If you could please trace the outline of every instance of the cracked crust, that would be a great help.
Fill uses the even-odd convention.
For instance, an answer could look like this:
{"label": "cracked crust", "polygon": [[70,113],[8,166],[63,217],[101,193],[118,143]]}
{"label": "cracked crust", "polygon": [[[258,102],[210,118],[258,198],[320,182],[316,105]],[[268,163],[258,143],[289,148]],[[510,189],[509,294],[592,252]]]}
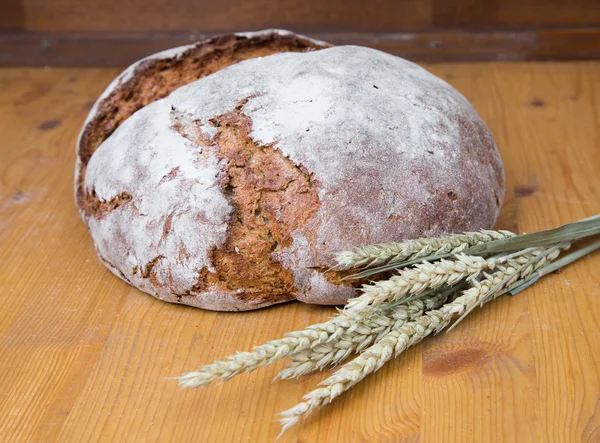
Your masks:
{"label": "cracked crust", "polygon": [[217,310],[247,310],[295,299],[310,303],[341,304],[354,294],[354,288],[343,285],[337,272],[324,272],[332,264],[330,252],[362,244],[491,227],[496,219],[504,191],[502,164],[490,133],[469,103],[446,83],[407,61],[368,48],[338,47],[305,54],[278,54],[234,65],[181,88],[162,99],[145,106],[122,123],[89,157],[77,186],[85,203],[79,205],[101,258],[114,273],[140,289],[163,300]]}
{"label": "cracked crust", "polygon": [[75,199],[85,221],[95,196],[85,194],[83,188],[86,165],[96,149],[133,113],[147,105],[168,95],[176,89],[241,61],[282,52],[304,52],[326,48],[330,44],[282,30],[266,30],[261,32],[232,34],[219,36],[190,45],[172,49],[155,54],[137,62],[129,67],[113,81],[96,102],[88,116],[77,141],[77,161],[75,177]]}
{"label": "cracked crust", "polygon": [[[94,152],[125,120],[138,110],[166,96],[177,88],[241,61],[281,52],[304,52],[330,47],[328,43],[318,41],[283,30],[268,30],[257,32],[219,36],[195,44],[158,53],[134,64],[117,77],[97,101],[86,120],[77,143],[77,161],[75,179],[75,193],[77,205],[88,228],[104,217],[127,203],[133,212],[140,214],[130,193],[124,191],[107,200],[99,199],[94,188],[87,192],[84,185],[87,166]],[[145,263],[132,266],[127,276],[107,258],[112,255],[105,250],[102,240],[95,240],[99,258],[115,275],[127,282],[166,301],[189,304],[208,309],[232,311],[254,309],[291,300],[295,291],[292,274],[268,255],[290,240],[282,237],[281,226],[276,233],[263,229],[261,242],[253,246],[249,235],[252,230],[244,223],[243,210],[250,204],[247,198],[232,198],[232,192],[228,199],[236,206],[228,230],[228,240],[222,249],[212,248],[210,258],[215,264],[216,275],[204,267],[197,272],[193,284],[165,291],[155,290],[165,283],[159,281],[162,261],[168,259],[160,253]],[[267,197],[256,201],[268,207],[264,210],[268,223],[278,224],[273,220],[272,207],[278,203],[277,198]],[[175,209],[167,214],[162,227],[162,237],[158,242],[159,247],[171,233]],[[193,253],[181,243],[177,252],[177,261],[181,263],[189,262]],[[175,180],[180,172],[181,166],[175,166],[160,179],[159,186]],[[265,191],[275,194],[281,191],[291,200],[288,191],[291,181],[279,190],[268,183]],[[221,177],[224,182],[241,180],[238,172],[227,178]],[[264,256],[260,265],[252,264],[253,256]],[[117,239],[126,244],[126,233],[118,232]],[[268,164],[272,157],[282,157],[273,152],[269,158],[263,158],[263,164]],[[236,270],[237,279],[227,278],[227,273]],[[138,279],[146,281],[151,285],[135,284]],[[175,119],[174,129],[182,129]],[[268,246],[269,254],[263,254]],[[237,132],[245,130],[241,126]],[[238,170],[244,169],[236,164]]]}
{"label": "cracked crust", "polygon": [[252,122],[241,110],[249,98],[241,101],[233,111],[210,119],[209,123],[216,131],[212,138],[207,138],[200,129],[201,125],[184,115],[180,115],[173,128],[197,146],[206,146],[219,160],[222,172],[217,180],[234,209],[234,216],[229,224],[226,241],[220,248],[213,250],[212,261],[216,273],[201,272],[197,284],[181,296],[195,296],[211,288],[234,291],[238,299],[271,302],[291,300],[296,292],[291,271],[283,267],[274,257],[278,251],[291,245],[293,241],[291,233],[303,227],[319,208],[317,185],[301,166],[296,165],[272,146],[263,146],[253,142],[249,134],[252,130]]}

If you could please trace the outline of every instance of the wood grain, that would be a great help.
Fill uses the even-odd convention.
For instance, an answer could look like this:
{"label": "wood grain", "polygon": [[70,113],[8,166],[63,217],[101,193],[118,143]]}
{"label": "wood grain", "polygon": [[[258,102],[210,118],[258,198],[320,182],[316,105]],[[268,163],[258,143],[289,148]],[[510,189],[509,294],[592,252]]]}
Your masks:
{"label": "wood grain", "polygon": [[540,27],[555,27],[560,26],[583,27],[597,24],[600,20],[600,10],[597,0],[578,0],[566,2],[559,0],[490,0],[486,1],[470,0],[433,0],[432,10],[432,22],[434,27],[451,27],[484,28],[488,27],[521,28],[534,29]]}
{"label": "wood grain", "polygon": [[223,0],[218,2],[205,0],[3,0],[0,10],[0,66],[124,66],[146,55],[216,34],[272,28],[283,28],[325,39],[335,44],[357,44],[378,48],[418,61],[473,61],[576,60],[600,58],[600,9],[598,0],[423,0],[380,0],[369,2],[358,0]]}
{"label": "wood grain", "polygon": [[22,1],[20,0],[2,0],[0,19],[0,30],[21,30],[25,28],[25,16]]}
{"label": "wood grain", "polygon": [[[309,36],[338,45],[355,45],[366,46],[392,53],[414,61],[514,61],[537,60],[583,60],[600,58],[600,27],[575,29],[552,29],[496,31],[463,31],[459,30],[427,31],[386,34],[345,32],[309,33]],[[117,66],[124,67],[148,55],[166,49],[188,44],[207,38],[209,34],[126,32],[57,32],[17,32],[0,34],[0,66],[75,66],[80,67]]]}
{"label": "wood grain", "polygon": [[358,0],[222,0],[218,2],[206,0],[19,0],[25,15],[25,29],[41,31],[127,31],[198,31],[207,32],[274,27],[292,27],[306,32],[327,31],[341,31],[389,33],[420,29],[437,29],[462,27],[471,29],[496,28],[581,27],[600,25],[600,10],[597,0],[492,0],[485,1],[467,0],[380,0],[369,2]]}
{"label": "wood grain", "polygon": [[309,31],[334,31],[343,30],[387,32],[402,29],[414,29],[428,27],[431,21],[431,0],[380,0],[366,3],[361,0],[244,0],[223,0],[219,1],[201,0],[89,0],[83,2],[74,0],[22,0],[28,30],[71,31],[76,30],[99,31],[196,31],[252,30],[273,27],[293,27]]}
{"label": "wood grain", "polygon": [[[72,194],[73,147],[77,132],[94,99],[117,73],[117,69],[0,69],[0,220],[0,393],[0,441],[153,441],[270,442],[279,433],[273,415],[291,406],[325,375],[316,374],[296,381],[271,381],[281,364],[199,391],[180,391],[169,377],[231,353],[327,318],[333,309],[295,303],[244,314],[214,313],[161,303],[118,280],[97,261],[91,241],[75,209]],[[454,331],[426,340],[282,437],[283,442],[362,441],[480,442],[501,441],[597,442],[600,438],[600,357],[596,340],[600,333],[600,255],[596,253],[516,296],[502,298],[474,313]],[[600,62],[529,64],[512,63],[436,64],[427,68],[453,84],[471,100],[493,132],[500,147],[507,171],[507,195],[499,226],[528,232],[561,224],[600,212],[600,115],[596,109],[600,99]]]}

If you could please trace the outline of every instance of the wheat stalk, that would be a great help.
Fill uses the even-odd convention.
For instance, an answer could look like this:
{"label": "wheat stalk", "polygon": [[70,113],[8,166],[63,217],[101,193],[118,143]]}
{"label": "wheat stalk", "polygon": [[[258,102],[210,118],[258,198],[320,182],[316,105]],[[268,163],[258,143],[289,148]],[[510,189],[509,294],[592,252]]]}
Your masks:
{"label": "wheat stalk", "polygon": [[[392,326],[397,319],[386,315],[385,309],[366,311],[359,313],[348,314],[342,311],[335,317],[326,322],[310,326],[306,329],[288,333],[283,338],[271,341],[260,346],[256,346],[252,352],[239,352],[222,360],[201,367],[196,371],[187,373],[177,378],[181,387],[188,388],[203,387],[218,379],[226,380],[244,372],[250,372],[269,365],[278,360],[307,351],[316,349],[320,346],[337,346],[338,350],[346,346],[348,338],[360,333],[364,344],[361,346],[357,339],[352,339],[354,344],[362,349],[372,342],[378,335]],[[424,300],[420,300],[406,307],[396,307],[396,317],[407,316],[409,312],[422,311],[422,307],[437,303]],[[349,354],[353,349],[348,344]],[[341,355],[337,355],[336,359],[342,359]],[[436,300],[441,296],[432,297]]]}
{"label": "wheat stalk", "polygon": [[227,380],[234,376],[244,372],[249,372],[259,368],[267,366],[278,360],[325,342],[331,338],[342,335],[345,329],[350,326],[350,322],[345,323],[333,320],[324,323],[311,326],[303,330],[287,333],[285,337],[271,341],[263,345],[255,347],[253,352],[239,352],[222,360],[201,367],[196,371],[187,373],[177,378],[181,387],[192,388],[204,386],[218,379]]}
{"label": "wheat stalk", "polygon": [[419,295],[427,289],[437,289],[445,285],[452,286],[462,280],[470,281],[480,275],[483,270],[490,270],[512,258],[515,254],[499,257],[486,259],[476,256],[468,256],[459,252],[452,260],[443,259],[432,262],[425,261],[399,271],[398,275],[393,276],[388,280],[379,281],[371,284],[363,285],[361,289],[363,293],[358,297],[348,300],[345,310],[351,313],[358,313],[378,306],[384,303],[397,301],[412,295]]}
{"label": "wheat stalk", "polygon": [[[435,239],[423,239],[365,247],[338,254],[340,264],[344,267],[369,267],[355,276],[360,278],[395,268],[405,268],[389,281],[363,286],[363,295],[351,301],[338,316],[324,323],[288,334],[283,338],[255,348],[253,352],[239,353],[178,378],[182,387],[198,387],[270,364],[283,357],[292,357],[292,361],[278,376],[282,378],[293,377],[339,363],[353,352],[362,352],[357,358],[341,367],[317,389],[304,396],[304,401],[281,414],[282,433],[301,418],[320,406],[327,404],[370,374],[376,371],[391,359],[429,335],[439,332],[452,323],[451,330],[476,307],[508,292],[514,295],[533,284],[541,277],[557,270],[600,248],[600,239],[550,264],[571,241],[600,234],[600,214],[590,218],[545,231],[517,236],[507,231],[486,231],[456,235]],[[445,301],[468,285],[472,286],[451,302]]]}
{"label": "wheat stalk", "polygon": [[326,342],[292,355],[290,361],[277,377],[283,379],[296,378],[317,370],[321,370],[327,366],[336,366],[353,353],[359,352],[378,340],[393,328],[398,328],[404,324],[417,318],[427,311],[439,307],[446,302],[451,294],[457,291],[456,287],[426,298],[412,301],[404,305],[395,306],[387,316],[377,315],[361,324],[356,323],[350,327],[335,341],[330,340]]}
{"label": "wheat stalk", "polygon": [[[483,281],[472,280],[473,286],[463,292],[460,297],[436,310],[429,311],[412,321],[391,330],[376,343],[362,352],[359,357],[344,365],[331,376],[322,382],[319,388],[305,395],[301,403],[281,413],[280,422],[282,426],[281,434],[315,409],[327,404],[362,380],[368,375],[378,370],[387,362],[433,333],[438,333],[452,322],[479,304],[489,300],[495,295],[514,284],[519,278],[524,279],[534,270],[539,253],[534,253],[507,260],[506,265],[499,265],[497,271],[490,275],[485,272]],[[560,251],[557,249],[544,256],[545,262],[553,260],[557,257]]]}
{"label": "wheat stalk", "polygon": [[343,269],[362,268],[368,268],[386,264],[397,263],[427,256],[436,255],[456,254],[469,247],[492,241],[515,236],[512,232],[504,230],[497,231],[489,230],[482,230],[478,232],[472,232],[460,234],[453,234],[436,238],[424,238],[399,242],[391,242],[374,245],[361,246],[349,251],[343,251],[335,253],[335,259],[339,267]]}
{"label": "wheat stalk", "polygon": [[[357,347],[361,345],[361,339],[364,344],[360,349],[364,348],[381,333],[381,326],[387,322],[393,322],[387,316],[376,311],[383,303],[397,301],[407,294],[420,294],[427,288],[437,289],[445,285],[452,286],[464,279],[470,280],[476,277],[485,269],[492,269],[499,264],[509,260],[511,256],[486,259],[458,254],[454,260],[441,260],[431,263],[425,262],[404,270],[398,275],[386,282],[379,282],[363,287],[364,294],[357,298],[349,300],[347,307],[340,315],[327,322],[311,326],[306,329],[289,333],[284,337],[256,347],[252,352],[239,352],[223,360],[219,360],[178,377],[180,386],[191,388],[205,386],[219,379],[226,380],[244,372],[250,372],[269,365],[276,361],[322,345],[317,351],[327,349],[326,345],[337,346],[339,354],[336,360],[341,361],[354,350],[347,340],[339,340],[347,331],[347,335],[353,335],[356,331],[373,332],[368,335],[355,337]],[[288,377],[296,373],[301,374],[303,370],[310,371],[313,362],[308,359],[302,367],[290,372],[284,371],[282,376]],[[415,304],[411,309],[418,309],[419,304]],[[346,351],[340,351],[343,346],[347,346]]]}

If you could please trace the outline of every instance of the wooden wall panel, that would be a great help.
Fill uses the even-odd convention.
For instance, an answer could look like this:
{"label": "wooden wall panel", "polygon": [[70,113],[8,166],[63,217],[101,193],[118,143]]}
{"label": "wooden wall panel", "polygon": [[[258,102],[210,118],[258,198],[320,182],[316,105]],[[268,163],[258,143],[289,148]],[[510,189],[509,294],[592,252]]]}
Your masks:
{"label": "wooden wall panel", "polygon": [[510,27],[535,27],[568,26],[572,27],[600,25],[600,0],[494,0],[497,4],[497,22],[490,25]]}
{"label": "wooden wall panel", "polygon": [[0,0],[0,65],[118,66],[122,66],[159,50],[195,41],[203,37],[233,31],[282,28],[322,38],[336,44],[360,44],[385,50],[417,61],[590,59],[600,57],[600,0],[250,0]]}
{"label": "wooden wall panel", "polygon": [[430,27],[432,14],[430,0],[263,0],[46,0],[22,0],[27,18],[27,28],[33,30],[68,31],[78,30],[93,31],[122,31],[126,30],[141,31],[179,31],[183,30],[207,32],[235,30],[250,30],[274,27],[293,28],[305,31],[331,31],[382,32]]}
{"label": "wooden wall panel", "polygon": [[[444,31],[426,31],[415,33],[390,34],[362,33],[309,33],[310,36],[339,45],[356,45],[372,47],[416,61],[514,61],[537,60],[577,60],[600,59],[600,28],[578,28],[529,31],[492,31],[488,32]],[[113,66],[124,67],[145,56],[169,48],[185,45],[206,38],[205,34],[170,33],[66,32],[31,32],[19,34],[0,34],[0,66]]]}
{"label": "wooden wall panel", "polygon": [[306,32],[329,32],[342,31],[365,32],[406,32],[407,30],[454,27],[481,28],[579,27],[600,25],[600,0],[348,0],[222,0],[218,1],[200,0],[1,0],[10,5],[22,1],[26,30],[51,31],[190,31],[208,32],[276,27],[292,28]]}
{"label": "wooden wall panel", "polygon": [[0,30],[22,30],[25,26],[25,18],[23,8],[22,0],[0,0]]}
{"label": "wooden wall panel", "polygon": [[600,25],[600,0],[454,0],[433,0],[432,11],[432,27],[492,28],[516,28],[561,27],[583,27]]}

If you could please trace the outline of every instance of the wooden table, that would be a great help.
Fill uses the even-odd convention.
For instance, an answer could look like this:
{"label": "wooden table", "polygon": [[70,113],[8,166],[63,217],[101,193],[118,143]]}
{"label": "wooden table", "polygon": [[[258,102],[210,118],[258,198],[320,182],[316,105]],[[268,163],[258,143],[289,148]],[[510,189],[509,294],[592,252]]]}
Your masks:
{"label": "wooden table", "polygon": [[[118,71],[113,69],[3,69],[0,78],[0,441],[121,441],[202,442],[273,441],[279,430],[273,415],[293,405],[325,376],[319,373],[296,381],[271,382],[281,363],[204,390],[180,391],[174,381],[166,379],[205,363],[327,318],[333,309],[294,303],[249,313],[215,313],[159,302],[112,276],[96,258],[92,242],[74,206],[72,188],[75,138],[93,101]],[[464,442],[513,441],[600,442],[600,254],[594,254],[513,298],[505,297],[476,312],[453,331],[425,341],[286,434],[280,442],[449,441]],[[600,212],[600,63],[436,64],[427,67],[457,87],[471,100],[491,129],[501,149],[507,173],[507,194],[499,226],[523,233],[552,227]]]}

